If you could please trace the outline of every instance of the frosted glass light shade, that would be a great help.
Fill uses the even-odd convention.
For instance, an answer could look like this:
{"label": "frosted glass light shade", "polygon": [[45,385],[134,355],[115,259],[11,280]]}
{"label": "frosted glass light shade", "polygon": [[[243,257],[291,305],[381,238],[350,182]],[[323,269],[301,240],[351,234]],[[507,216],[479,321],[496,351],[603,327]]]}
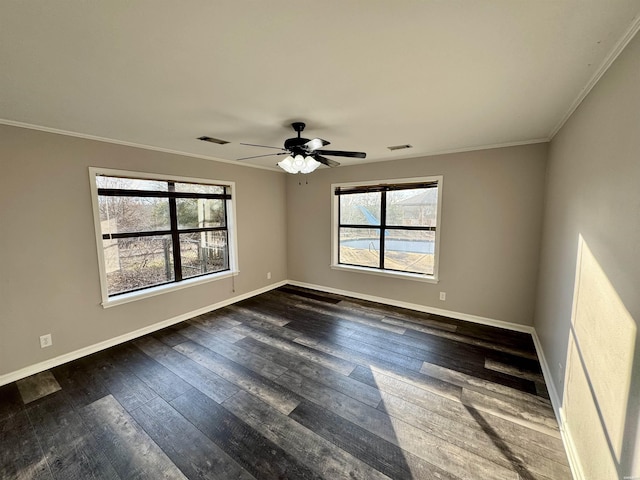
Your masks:
{"label": "frosted glass light shade", "polygon": [[322,164],[310,156],[307,156],[304,160],[304,164],[303,168],[300,169],[300,173],[306,174],[312,172]]}
{"label": "frosted glass light shade", "polygon": [[296,155],[295,158],[291,156],[287,156],[285,159],[280,162],[278,162],[278,166],[287,172],[293,174],[302,173],[304,174],[313,172],[321,163],[317,161],[310,156],[304,157],[301,155]]}
{"label": "frosted glass light shade", "polygon": [[289,156],[288,156],[283,160],[279,162],[278,161],[278,166],[287,172],[293,174],[298,173],[297,169],[294,166],[294,161],[293,157]]}

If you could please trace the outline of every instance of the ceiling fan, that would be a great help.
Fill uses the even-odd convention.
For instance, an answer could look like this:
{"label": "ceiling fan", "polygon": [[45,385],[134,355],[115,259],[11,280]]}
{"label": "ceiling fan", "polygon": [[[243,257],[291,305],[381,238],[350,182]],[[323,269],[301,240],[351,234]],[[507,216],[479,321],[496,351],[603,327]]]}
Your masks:
{"label": "ceiling fan", "polygon": [[321,138],[308,139],[301,137],[301,133],[305,128],[306,124],[302,122],[293,122],[291,125],[295,132],[297,132],[297,137],[286,139],[284,143],[284,148],[244,143],[240,145],[276,149],[282,152],[240,158],[236,160],[245,160],[267,156],[288,155],[284,160],[278,163],[279,166],[290,173],[309,173],[322,164],[332,167],[339,166],[339,162],[325,157],[324,155],[366,159],[366,153],[360,152],[329,150],[321,149],[331,143]]}

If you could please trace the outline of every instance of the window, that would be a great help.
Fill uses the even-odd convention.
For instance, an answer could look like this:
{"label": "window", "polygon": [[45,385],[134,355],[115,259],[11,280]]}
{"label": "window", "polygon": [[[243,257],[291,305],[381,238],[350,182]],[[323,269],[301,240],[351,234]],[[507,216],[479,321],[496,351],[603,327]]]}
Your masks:
{"label": "window", "polygon": [[442,177],[424,178],[332,185],[334,204],[334,216],[333,267],[432,281],[437,281],[439,236],[438,226],[440,214]]}
{"label": "window", "polygon": [[150,177],[145,174],[91,168],[90,171],[94,196],[94,210],[103,296],[103,304],[121,303],[125,300],[159,293],[179,287],[227,276],[234,270],[234,242],[232,197],[233,183],[183,178],[170,178],[159,175]]}

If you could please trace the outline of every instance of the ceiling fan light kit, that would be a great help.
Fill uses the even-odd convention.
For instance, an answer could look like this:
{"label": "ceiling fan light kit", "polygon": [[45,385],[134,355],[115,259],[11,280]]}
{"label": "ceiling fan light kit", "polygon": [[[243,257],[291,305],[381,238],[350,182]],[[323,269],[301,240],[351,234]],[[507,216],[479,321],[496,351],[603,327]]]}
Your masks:
{"label": "ceiling fan light kit", "polygon": [[284,148],[244,143],[240,145],[268,148],[282,150],[282,152],[241,158],[237,160],[244,160],[266,156],[289,154],[285,159],[277,163],[278,166],[287,172],[293,174],[302,173],[304,174],[312,172],[322,164],[332,167],[341,165],[334,160],[324,157],[324,155],[338,156],[356,158],[366,158],[366,153],[362,152],[341,151],[333,150],[322,150],[323,147],[331,143],[319,138],[309,139],[301,137],[301,133],[304,129],[306,125],[302,122],[295,122],[290,125],[297,132],[298,136],[284,140]]}
{"label": "ceiling fan light kit", "polygon": [[295,174],[300,173],[306,174],[312,172],[322,164],[310,156],[303,157],[302,155],[297,155],[294,157],[288,156],[280,162],[278,162],[278,166],[289,173]]}

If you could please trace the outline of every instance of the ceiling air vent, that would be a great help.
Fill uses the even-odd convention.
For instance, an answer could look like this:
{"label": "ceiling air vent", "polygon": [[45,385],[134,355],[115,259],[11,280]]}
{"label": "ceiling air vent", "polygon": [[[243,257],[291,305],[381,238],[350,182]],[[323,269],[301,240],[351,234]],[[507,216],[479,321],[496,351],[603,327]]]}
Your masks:
{"label": "ceiling air vent", "polygon": [[400,145],[386,147],[390,150],[393,151],[397,150],[408,149],[413,148],[413,146],[409,144],[404,144]]}
{"label": "ceiling air vent", "polygon": [[197,138],[199,140],[208,142],[222,145],[230,143],[228,141],[215,138],[207,136],[202,136]]}

